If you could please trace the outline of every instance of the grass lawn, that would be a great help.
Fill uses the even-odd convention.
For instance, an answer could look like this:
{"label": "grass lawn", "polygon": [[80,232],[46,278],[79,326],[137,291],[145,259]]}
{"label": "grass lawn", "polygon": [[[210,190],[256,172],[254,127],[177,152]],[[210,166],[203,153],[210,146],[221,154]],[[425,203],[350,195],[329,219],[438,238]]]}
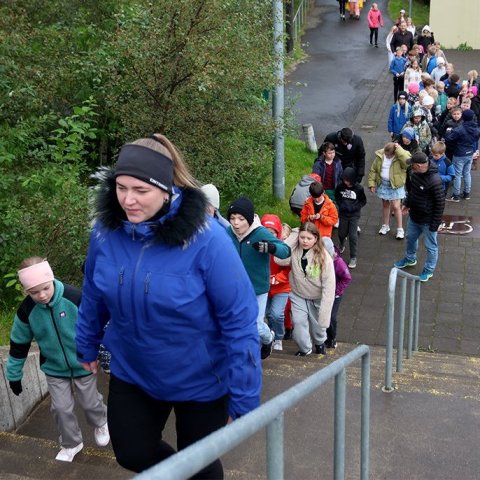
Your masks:
{"label": "grass lawn", "polygon": [[10,332],[12,326],[13,320],[15,313],[15,309],[10,310],[0,311],[0,346],[9,344]]}
{"label": "grass lawn", "polygon": [[[417,28],[417,30],[427,24],[429,24],[429,5],[425,4],[424,0],[412,0],[412,19],[413,23]],[[390,0],[388,6],[388,12],[390,17],[394,21],[398,18],[400,10],[403,9],[407,12],[407,16],[409,12],[409,0]]]}
{"label": "grass lawn", "polygon": [[285,200],[274,200],[272,193],[272,182],[270,177],[257,196],[254,202],[256,213],[260,216],[266,213],[272,213],[278,215],[283,223],[288,223],[291,227],[296,227],[300,225],[299,218],[291,213],[288,200],[293,189],[303,175],[311,173],[313,163],[317,155],[307,150],[303,141],[287,137],[285,141]]}

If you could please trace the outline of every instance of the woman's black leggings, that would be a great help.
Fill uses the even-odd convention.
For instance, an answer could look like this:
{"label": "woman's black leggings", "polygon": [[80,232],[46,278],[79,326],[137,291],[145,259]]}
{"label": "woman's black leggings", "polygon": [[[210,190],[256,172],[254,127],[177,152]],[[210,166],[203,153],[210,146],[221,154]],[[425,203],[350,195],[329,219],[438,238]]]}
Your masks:
{"label": "woman's black leggings", "polygon": [[346,9],[346,1],[348,0],[339,0],[339,5],[340,15],[345,15]]}
{"label": "woman's black leggings", "polygon": [[374,28],[370,27],[370,44],[372,44],[372,40],[374,36],[375,41],[375,45],[379,44],[378,43],[378,28]]}
{"label": "woman's black leggings", "polygon": [[[111,374],[108,403],[108,423],[113,449],[118,463],[123,467],[138,473],[162,461],[176,452],[174,448],[162,440],[162,433],[170,413],[174,409],[176,420],[177,450],[183,449],[225,425],[228,417],[227,408],[228,396],[207,402],[167,402],[154,399],[137,386],[124,382]],[[198,479],[223,479],[223,468],[220,460],[217,460],[191,478]]]}

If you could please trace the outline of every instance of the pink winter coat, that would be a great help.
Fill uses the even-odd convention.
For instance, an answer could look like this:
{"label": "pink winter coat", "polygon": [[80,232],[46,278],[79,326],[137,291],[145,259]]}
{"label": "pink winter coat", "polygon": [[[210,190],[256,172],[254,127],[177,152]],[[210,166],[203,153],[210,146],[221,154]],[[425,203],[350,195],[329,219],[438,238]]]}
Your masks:
{"label": "pink winter coat", "polygon": [[379,9],[373,11],[372,7],[369,11],[367,16],[368,20],[368,24],[369,28],[377,28],[382,27],[384,26],[383,21],[382,15]]}

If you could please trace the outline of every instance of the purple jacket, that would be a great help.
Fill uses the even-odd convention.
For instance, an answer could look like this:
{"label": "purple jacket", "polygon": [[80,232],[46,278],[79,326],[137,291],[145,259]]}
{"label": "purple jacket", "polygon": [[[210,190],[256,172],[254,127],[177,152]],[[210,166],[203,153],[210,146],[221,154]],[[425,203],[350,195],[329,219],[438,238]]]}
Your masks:
{"label": "purple jacket", "polygon": [[336,284],[335,297],[343,295],[346,288],[351,284],[352,278],[349,270],[347,265],[340,255],[338,250],[335,246],[336,254],[334,260],[334,268],[335,272]]}

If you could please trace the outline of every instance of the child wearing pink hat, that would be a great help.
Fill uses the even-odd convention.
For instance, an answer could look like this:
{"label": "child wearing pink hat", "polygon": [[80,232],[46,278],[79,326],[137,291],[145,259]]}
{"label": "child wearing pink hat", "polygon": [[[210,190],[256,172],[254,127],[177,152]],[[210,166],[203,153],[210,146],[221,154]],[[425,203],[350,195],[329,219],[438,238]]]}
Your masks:
{"label": "child wearing pink hat", "polygon": [[77,417],[74,412],[74,385],[75,395],[83,409],[88,423],[94,427],[94,437],[98,446],[106,446],[110,440],[107,422],[107,409],[102,396],[97,389],[97,375],[85,370],[76,359],[75,328],[81,296],[81,291],[56,279],[48,262],[40,257],[29,257],[19,265],[18,276],[27,296],[22,302],[15,315],[10,337],[10,348],[6,371],[6,376],[13,394],[19,396],[23,391],[22,381],[23,369],[31,343],[35,339],[38,344],[42,361],[40,368],[45,373],[48,388],[51,398],[51,410],[60,434],[61,449],[55,459],[66,462],[72,462],[76,454],[83,449],[83,440]]}

